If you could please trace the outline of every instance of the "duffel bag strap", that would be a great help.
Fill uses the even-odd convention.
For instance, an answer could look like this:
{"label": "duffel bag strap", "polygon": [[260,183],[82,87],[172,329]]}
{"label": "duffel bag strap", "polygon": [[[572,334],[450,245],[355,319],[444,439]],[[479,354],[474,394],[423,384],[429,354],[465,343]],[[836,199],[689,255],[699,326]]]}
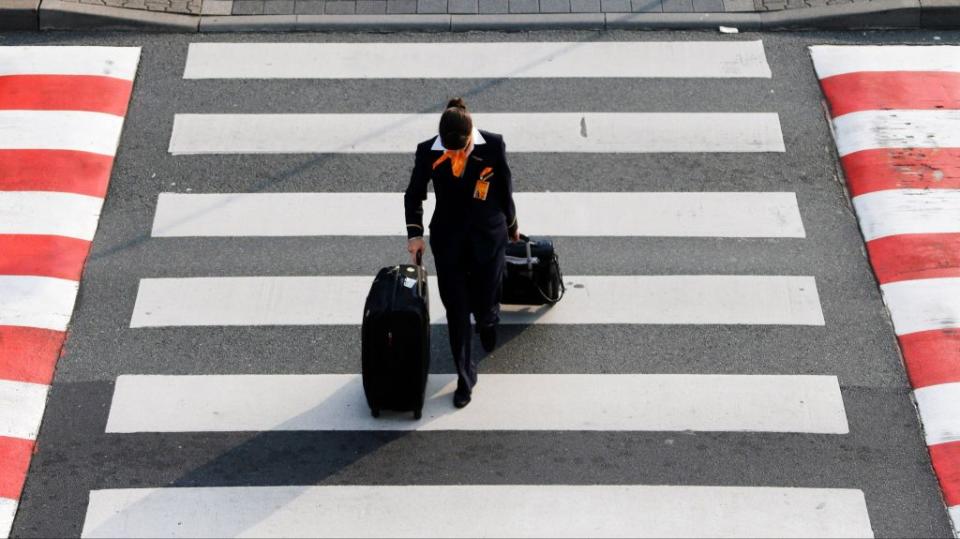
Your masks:
{"label": "duffel bag strap", "polygon": [[[561,300],[565,293],[565,286],[562,273],[560,269],[559,260],[558,256],[554,254],[552,263],[555,265],[560,286],[560,291],[556,298],[552,298],[543,291],[534,281],[534,285],[540,295],[547,303],[554,304]],[[529,243],[528,245],[528,251],[529,249]]]}

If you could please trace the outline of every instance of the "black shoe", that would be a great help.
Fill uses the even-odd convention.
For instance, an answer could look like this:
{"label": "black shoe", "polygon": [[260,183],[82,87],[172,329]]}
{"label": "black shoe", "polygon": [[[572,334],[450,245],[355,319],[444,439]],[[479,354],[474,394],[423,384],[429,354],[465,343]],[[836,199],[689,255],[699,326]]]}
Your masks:
{"label": "black shoe", "polygon": [[468,405],[471,401],[471,392],[467,391],[461,391],[458,389],[455,393],[453,398],[454,406],[459,409],[459,408],[463,408]]}
{"label": "black shoe", "polygon": [[497,341],[496,325],[489,325],[491,326],[486,326],[480,329],[479,333],[481,344],[486,353],[490,353],[495,349]]}

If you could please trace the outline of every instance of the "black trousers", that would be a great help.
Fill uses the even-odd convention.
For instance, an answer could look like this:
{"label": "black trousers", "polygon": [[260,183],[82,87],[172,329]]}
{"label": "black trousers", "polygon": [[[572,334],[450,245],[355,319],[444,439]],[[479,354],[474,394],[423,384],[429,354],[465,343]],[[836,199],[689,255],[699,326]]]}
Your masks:
{"label": "black trousers", "polygon": [[466,234],[451,238],[431,234],[430,243],[436,265],[439,293],[446,312],[451,350],[458,376],[458,389],[470,391],[477,382],[478,360],[472,357],[471,350],[472,334],[470,317],[471,313],[479,328],[495,324],[499,321],[500,297],[505,268],[506,229],[496,231],[491,235],[477,236]]}

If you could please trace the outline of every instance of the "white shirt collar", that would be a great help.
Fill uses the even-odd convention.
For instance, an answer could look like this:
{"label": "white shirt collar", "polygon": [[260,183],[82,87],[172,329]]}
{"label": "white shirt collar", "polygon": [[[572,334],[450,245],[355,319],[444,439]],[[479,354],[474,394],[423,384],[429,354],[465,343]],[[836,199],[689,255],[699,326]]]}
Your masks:
{"label": "white shirt collar", "polygon": [[[472,131],[473,143],[475,146],[485,144],[485,141],[478,129],[474,127]],[[435,140],[431,149],[435,151],[445,151],[446,149],[443,145],[440,136],[438,135]]]}

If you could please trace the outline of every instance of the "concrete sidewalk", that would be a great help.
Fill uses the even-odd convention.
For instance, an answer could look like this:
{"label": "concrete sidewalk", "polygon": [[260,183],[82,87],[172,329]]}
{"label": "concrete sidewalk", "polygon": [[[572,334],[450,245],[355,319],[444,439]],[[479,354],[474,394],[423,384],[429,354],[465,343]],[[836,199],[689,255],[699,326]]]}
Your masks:
{"label": "concrete sidewalk", "polygon": [[557,28],[580,29],[683,29],[734,27],[741,30],[903,28],[960,28],[960,0],[0,0],[0,30],[89,30],[94,29],[193,32],[266,31],[435,31],[502,30],[512,31]]}

